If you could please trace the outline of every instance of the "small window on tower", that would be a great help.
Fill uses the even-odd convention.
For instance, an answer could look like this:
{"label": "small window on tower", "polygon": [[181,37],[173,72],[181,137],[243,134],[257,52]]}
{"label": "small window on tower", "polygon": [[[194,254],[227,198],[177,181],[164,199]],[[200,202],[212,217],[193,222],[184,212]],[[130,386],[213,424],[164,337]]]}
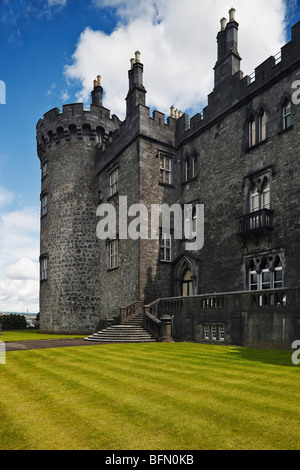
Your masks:
{"label": "small window on tower", "polygon": [[113,240],[109,242],[109,269],[113,269],[118,267],[118,242],[117,240]]}
{"label": "small window on tower", "polygon": [[48,260],[45,256],[41,258],[40,263],[40,280],[42,281],[47,280],[48,276]]}
{"label": "small window on tower", "polygon": [[45,216],[46,214],[47,216],[47,195],[43,195],[41,199],[41,217]]}
{"label": "small window on tower", "polygon": [[112,196],[118,192],[118,169],[114,169],[109,175],[109,196]]}
{"label": "small window on tower", "polygon": [[42,174],[42,180],[47,174],[47,163],[46,161],[42,163],[42,168],[41,166]]}

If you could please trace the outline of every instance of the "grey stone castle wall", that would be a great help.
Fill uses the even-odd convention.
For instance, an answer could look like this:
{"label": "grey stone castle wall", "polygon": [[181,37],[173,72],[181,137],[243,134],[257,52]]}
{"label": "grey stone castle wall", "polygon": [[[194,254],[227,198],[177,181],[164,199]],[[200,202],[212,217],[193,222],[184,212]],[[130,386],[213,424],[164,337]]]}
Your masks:
{"label": "grey stone castle wall", "polygon": [[[85,112],[81,104],[65,106],[62,115],[55,109],[46,114],[37,127],[39,159],[47,162],[48,173],[42,182],[42,194],[48,194],[48,212],[41,222],[41,255],[48,258],[48,280],[41,282],[41,327],[43,331],[92,332],[103,318],[119,313],[119,308],[137,299],[149,304],[156,299],[181,296],[182,275],[188,265],[192,271],[193,300],[185,302],[188,309],[178,314],[174,326],[178,339],[201,341],[201,324],[209,318],[220,321],[211,311],[203,315],[196,312],[200,295],[227,292],[237,293],[249,290],[249,260],[265,257],[269,260],[279,254],[283,265],[284,287],[291,289],[299,287],[299,245],[300,227],[298,217],[299,191],[299,105],[292,104],[292,126],[284,131],[282,124],[282,106],[284,98],[292,95],[292,83],[299,78],[300,22],[293,28],[292,41],[282,48],[281,62],[271,58],[258,67],[253,83],[239,71],[217,81],[202,115],[198,114],[190,119],[185,113],[180,119],[168,118],[156,110],[151,116],[145,102],[145,88],[132,82],[132,76],[139,70],[138,80],[142,83],[142,67],[139,63],[130,73],[130,89],[127,98],[127,115],[122,123],[101,106],[91,105],[90,112]],[[118,266],[109,269],[109,241],[96,238],[97,204],[113,204],[118,218],[119,196],[126,196],[128,206],[139,203],[146,205],[150,216],[152,204],[204,204],[205,214],[203,249],[187,253],[184,240],[173,240],[172,262],[161,262],[159,256],[159,240],[122,240],[117,226]],[[273,215],[272,229],[253,238],[239,233],[239,218],[248,214],[251,182],[268,174]],[[228,311],[224,310],[223,320],[227,324],[225,336],[229,342],[237,338],[237,330],[242,331],[247,344],[272,344],[269,340],[253,333],[271,323],[272,311],[267,322],[259,324],[260,312],[251,307],[252,320],[245,315],[251,327],[233,326],[232,312],[245,304],[233,294]],[[265,140],[250,148],[248,144],[248,123],[251,112],[257,118],[262,107],[267,112],[267,135]],[[172,181],[170,185],[160,184],[160,155],[165,155],[172,159]],[[185,182],[185,158],[192,155],[196,157],[195,178]],[[119,172],[117,193],[109,197],[109,173],[117,168]],[[291,326],[298,305],[290,306],[286,319]],[[280,339],[278,310],[273,328],[275,337]],[[103,144],[97,144],[99,131]]]}
{"label": "grey stone castle wall", "polygon": [[57,109],[51,111],[44,116],[44,120],[39,121],[37,128],[38,151],[42,166],[46,161],[47,171],[42,180],[41,200],[47,194],[47,214],[41,218],[41,244],[40,248],[41,258],[46,257],[48,265],[47,280],[41,280],[40,289],[40,329],[44,332],[87,333],[94,330],[101,319],[99,283],[99,267],[101,262],[96,234],[96,211],[98,203],[98,185],[95,169],[95,159],[97,143],[96,125],[107,130],[115,128],[114,123],[100,118],[100,109],[95,107],[89,112],[83,111],[82,105],[70,105],[63,108],[64,112],[60,115]]}

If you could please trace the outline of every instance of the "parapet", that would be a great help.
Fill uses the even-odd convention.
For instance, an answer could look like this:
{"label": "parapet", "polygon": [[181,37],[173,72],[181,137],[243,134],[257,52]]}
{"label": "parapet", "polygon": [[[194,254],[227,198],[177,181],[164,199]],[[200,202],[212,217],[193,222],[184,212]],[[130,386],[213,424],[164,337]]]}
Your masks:
{"label": "parapet", "polygon": [[196,131],[204,127],[222,114],[241,102],[245,99],[250,99],[251,95],[258,93],[260,89],[280,79],[294,67],[300,64],[300,21],[292,27],[292,37],[290,41],[282,47],[279,53],[268,58],[256,68],[253,74],[245,76],[241,70],[215,86],[214,90],[208,96],[208,104],[203,110],[203,114],[197,114],[189,120],[186,114],[178,119],[176,129],[176,143],[179,143],[187,138]]}
{"label": "parapet", "polygon": [[140,136],[160,143],[169,146],[174,146],[175,140],[176,119],[171,117],[165,118],[165,114],[158,111],[154,110],[151,118],[150,113],[150,108],[141,104],[136,107],[136,112],[124,120],[113,134],[112,138],[107,139],[98,149],[97,158],[97,171],[100,172],[110,163],[136,138]]}
{"label": "parapet", "polygon": [[75,138],[79,139],[88,138],[96,143],[100,144],[108,138],[108,136],[118,128],[121,122],[116,115],[110,116],[110,111],[104,107],[91,104],[88,110],[81,103],[63,105],[62,113],[58,108],[52,109],[45,114],[43,119],[39,120],[36,127],[37,133],[37,139],[38,155],[41,159],[46,148]]}

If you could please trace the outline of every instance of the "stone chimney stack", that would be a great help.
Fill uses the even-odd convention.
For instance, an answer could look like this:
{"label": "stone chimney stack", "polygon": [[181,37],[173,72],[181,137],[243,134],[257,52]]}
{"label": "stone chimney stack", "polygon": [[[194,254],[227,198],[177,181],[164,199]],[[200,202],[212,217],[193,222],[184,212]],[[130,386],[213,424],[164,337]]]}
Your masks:
{"label": "stone chimney stack", "polygon": [[126,116],[134,112],[136,107],[139,105],[145,105],[146,100],[145,99],[146,91],[143,85],[143,65],[140,60],[142,54],[138,51],[135,52],[135,57],[130,60],[131,67],[128,73],[129,81],[129,90],[126,99]]}
{"label": "stone chimney stack", "polygon": [[227,22],[226,18],[221,18],[221,28],[217,36],[218,52],[217,62],[214,68],[215,72],[215,88],[225,80],[231,77],[236,73],[240,71],[240,64],[241,58],[238,52],[238,29],[239,25],[235,19],[235,9],[231,8],[229,11],[229,21]]}
{"label": "stone chimney stack", "polygon": [[97,77],[97,80],[94,80],[94,88],[91,93],[92,100],[92,104],[99,106],[102,106],[103,89],[101,85],[101,77],[99,74]]}

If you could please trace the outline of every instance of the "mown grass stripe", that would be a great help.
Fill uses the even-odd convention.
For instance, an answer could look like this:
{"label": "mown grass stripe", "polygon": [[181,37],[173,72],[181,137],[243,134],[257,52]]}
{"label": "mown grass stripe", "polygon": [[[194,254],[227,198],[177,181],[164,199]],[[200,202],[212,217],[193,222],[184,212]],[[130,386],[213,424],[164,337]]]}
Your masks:
{"label": "mown grass stripe", "polygon": [[[297,448],[299,444],[299,433],[297,425],[299,413],[294,395],[299,385],[298,369],[282,364],[286,359],[286,353],[279,362],[280,355],[275,354],[275,364],[264,364],[271,359],[271,354],[262,352],[261,361],[249,350],[249,360],[244,351],[232,354],[230,348],[212,348],[202,345],[186,344],[152,345],[116,345],[63,348],[35,351],[24,351],[8,353],[8,364],[0,372],[0,379],[7,379],[7,387],[0,385],[0,392],[9,391],[9,383],[18,385],[13,394],[17,409],[12,409],[10,396],[4,399],[3,419],[11,425],[23,446],[35,446],[39,448],[144,449]],[[19,411],[23,408],[28,410],[30,417],[20,416]],[[283,402],[285,386],[288,390]],[[5,439],[6,447],[12,439]]]}

